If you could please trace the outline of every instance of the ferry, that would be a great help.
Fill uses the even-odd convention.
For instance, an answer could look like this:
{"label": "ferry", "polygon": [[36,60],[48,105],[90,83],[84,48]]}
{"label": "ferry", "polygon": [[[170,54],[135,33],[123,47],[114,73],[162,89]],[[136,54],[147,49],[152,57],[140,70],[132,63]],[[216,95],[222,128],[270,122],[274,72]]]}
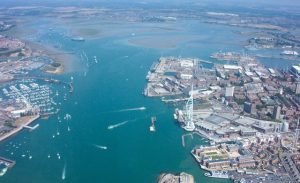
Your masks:
{"label": "ferry", "polygon": [[282,52],[281,55],[288,55],[295,56],[299,56],[299,53],[296,51],[292,51],[286,50]]}
{"label": "ferry", "polygon": [[154,116],[152,117],[151,118],[151,124],[149,128],[149,129],[151,132],[155,132],[155,127],[156,117]]}
{"label": "ferry", "polygon": [[230,179],[228,178],[230,178],[227,171],[210,171],[212,172],[208,172],[204,173],[205,176],[213,178]]}

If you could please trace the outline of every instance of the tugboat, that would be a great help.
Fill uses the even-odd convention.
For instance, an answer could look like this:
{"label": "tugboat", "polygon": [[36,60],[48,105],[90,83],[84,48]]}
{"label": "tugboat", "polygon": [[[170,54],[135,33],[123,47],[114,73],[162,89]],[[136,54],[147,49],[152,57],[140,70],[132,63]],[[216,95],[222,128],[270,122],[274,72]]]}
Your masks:
{"label": "tugboat", "polygon": [[151,122],[150,129],[149,127],[150,132],[155,132],[155,127],[156,117],[154,116],[152,117],[151,118]]}

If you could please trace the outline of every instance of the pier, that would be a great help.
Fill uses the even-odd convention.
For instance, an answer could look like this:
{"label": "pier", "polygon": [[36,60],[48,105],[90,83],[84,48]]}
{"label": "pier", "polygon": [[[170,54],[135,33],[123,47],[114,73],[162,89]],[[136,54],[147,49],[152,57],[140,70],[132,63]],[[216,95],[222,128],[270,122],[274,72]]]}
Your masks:
{"label": "pier", "polygon": [[0,164],[3,164],[9,168],[11,168],[17,163],[15,161],[7,159],[3,157],[0,157]]}
{"label": "pier", "polygon": [[197,60],[201,63],[209,64],[213,64],[213,62],[204,60]]}
{"label": "pier", "polygon": [[170,99],[164,99],[163,97],[162,101],[166,103],[172,102],[176,103],[175,102],[185,101],[189,99],[188,98],[184,98]]}
{"label": "pier", "polygon": [[34,130],[39,127],[39,124],[36,124],[36,125],[32,127],[28,125],[24,125],[23,128],[29,129],[30,131]]}
{"label": "pier", "polygon": [[185,137],[188,136],[190,136],[193,140],[193,134],[191,133],[183,135],[182,136],[182,146],[185,147]]}

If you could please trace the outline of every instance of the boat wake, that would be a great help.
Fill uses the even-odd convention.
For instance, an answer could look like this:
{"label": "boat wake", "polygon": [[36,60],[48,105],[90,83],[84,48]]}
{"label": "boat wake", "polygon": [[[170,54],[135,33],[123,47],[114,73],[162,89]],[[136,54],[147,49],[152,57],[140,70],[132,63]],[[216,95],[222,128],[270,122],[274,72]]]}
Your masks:
{"label": "boat wake", "polygon": [[128,120],[126,121],[124,121],[113,125],[109,125],[107,128],[108,130],[112,130],[113,129],[121,126],[124,125],[130,121]]}
{"label": "boat wake", "polygon": [[107,150],[107,146],[102,146],[95,144],[93,144],[93,146],[99,149]]}
{"label": "boat wake", "polygon": [[62,180],[65,180],[66,176],[66,165],[65,163],[62,173]]}
{"label": "boat wake", "polygon": [[146,110],[146,107],[143,106],[143,107],[134,108],[124,109],[118,110],[113,112],[120,112],[133,111],[141,111]]}

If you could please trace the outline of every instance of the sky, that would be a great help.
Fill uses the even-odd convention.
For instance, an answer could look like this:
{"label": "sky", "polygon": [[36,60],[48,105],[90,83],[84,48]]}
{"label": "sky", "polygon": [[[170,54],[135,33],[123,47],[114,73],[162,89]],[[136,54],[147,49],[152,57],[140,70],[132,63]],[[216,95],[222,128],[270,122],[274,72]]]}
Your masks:
{"label": "sky", "polygon": [[6,6],[27,5],[54,5],[59,6],[72,5],[93,4],[97,5],[108,4],[113,4],[117,2],[123,4],[127,5],[134,4],[146,5],[153,4],[162,4],[165,6],[175,7],[173,6],[187,5],[185,6],[192,5],[206,6],[210,5],[213,6],[217,6],[234,7],[232,6],[263,8],[277,7],[282,8],[300,8],[300,0],[0,0],[0,7]]}

